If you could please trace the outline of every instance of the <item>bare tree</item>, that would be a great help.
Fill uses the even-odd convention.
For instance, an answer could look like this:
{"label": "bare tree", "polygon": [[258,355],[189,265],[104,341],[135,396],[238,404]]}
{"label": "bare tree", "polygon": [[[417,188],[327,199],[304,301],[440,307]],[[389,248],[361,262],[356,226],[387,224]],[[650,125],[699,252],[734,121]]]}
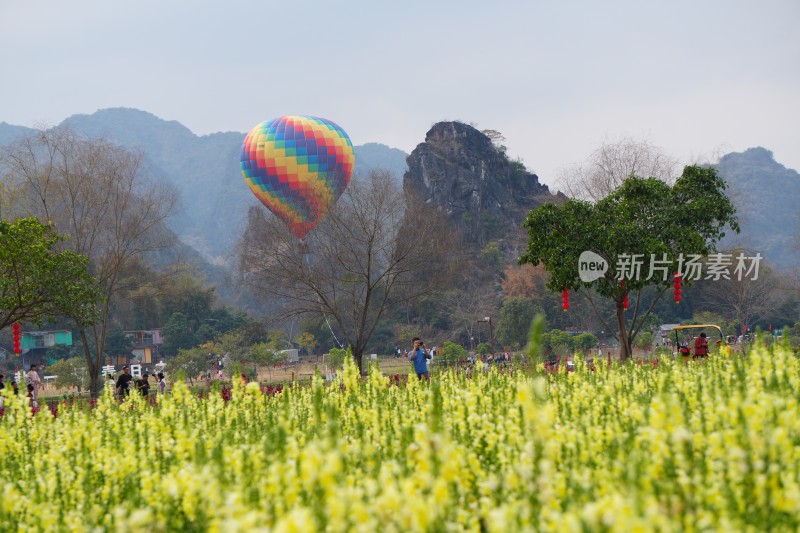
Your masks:
{"label": "bare tree", "polygon": [[615,142],[606,142],[593,152],[584,164],[576,165],[562,172],[557,183],[569,197],[590,201],[597,201],[607,196],[620,185],[628,176],[654,177],[671,184],[674,182],[678,161],[668,155],[660,148],[646,141],[638,141],[626,136]]}
{"label": "bare tree", "polygon": [[740,278],[732,273],[728,279],[708,280],[704,281],[698,298],[707,308],[729,320],[744,326],[749,330],[756,324],[768,317],[781,307],[789,289],[789,281],[762,264],[757,279],[753,279],[753,275]]}
{"label": "bare tree", "polygon": [[283,222],[259,208],[251,208],[247,227],[239,245],[240,268],[244,283],[260,293],[272,298],[281,306],[276,318],[284,318],[301,313],[327,317],[350,344],[356,364],[362,369],[363,353],[377,325],[388,309],[431,290],[435,286],[437,273],[445,270],[452,232],[448,232],[446,218],[436,209],[405,194],[389,173],[375,170],[365,179],[353,181],[343,195],[331,208],[319,226],[302,241],[297,241]]}
{"label": "bare tree", "polygon": [[83,138],[65,127],[41,131],[17,141],[3,151],[2,158],[9,175],[25,184],[28,202],[19,206],[42,219],[52,221],[59,232],[69,236],[66,246],[89,259],[90,272],[97,281],[102,294],[97,303],[99,319],[92,325],[76,320],[83,344],[90,377],[90,392],[95,398],[100,392],[99,377],[110,313],[118,298],[131,288],[137,270],[143,267],[146,254],[168,246],[173,236],[162,225],[175,206],[177,196],[174,190],[163,183],[150,182],[143,173],[143,154],[129,150],[105,140]]}
{"label": "bare tree", "polygon": [[476,332],[479,320],[487,316],[496,316],[500,303],[500,295],[492,284],[480,283],[448,292],[443,303],[447,306],[451,327],[450,335],[456,338],[466,338],[468,349],[474,349]]}

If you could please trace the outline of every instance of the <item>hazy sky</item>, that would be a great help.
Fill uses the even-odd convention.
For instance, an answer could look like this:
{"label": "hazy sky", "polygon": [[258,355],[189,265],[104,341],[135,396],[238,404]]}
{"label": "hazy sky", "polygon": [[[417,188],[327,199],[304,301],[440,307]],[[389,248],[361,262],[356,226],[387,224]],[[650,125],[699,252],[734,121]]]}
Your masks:
{"label": "hazy sky", "polygon": [[327,117],[346,129],[354,143],[379,142],[411,152],[435,121],[458,120],[504,133],[510,156],[519,158],[546,183],[552,184],[559,170],[583,160],[604,141],[629,136],[650,141],[685,163],[759,145],[772,150],[778,163],[800,170],[800,0],[532,1],[286,1],[84,0],[0,0],[0,121],[27,126],[54,125],[73,114],[120,106],[138,108],[168,120],[177,120],[199,135],[220,131],[246,131],[261,121],[288,113]]}

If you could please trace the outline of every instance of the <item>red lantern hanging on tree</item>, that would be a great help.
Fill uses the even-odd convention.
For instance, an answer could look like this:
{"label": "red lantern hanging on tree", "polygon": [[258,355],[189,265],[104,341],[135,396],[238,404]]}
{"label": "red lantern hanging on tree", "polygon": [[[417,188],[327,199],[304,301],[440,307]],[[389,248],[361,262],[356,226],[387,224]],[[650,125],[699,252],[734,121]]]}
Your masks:
{"label": "red lantern hanging on tree", "polygon": [[679,272],[674,273],[674,297],[676,304],[679,304],[681,300],[681,276]]}
{"label": "red lantern hanging on tree", "polygon": [[[623,307],[626,312],[629,308],[629,299],[627,291],[623,299]],[[621,286],[624,290],[625,282],[624,278],[621,282]]]}
{"label": "red lantern hanging on tree", "polygon": [[567,289],[565,287],[562,292],[562,307],[565,312],[569,310],[570,305],[569,304],[569,294]]}
{"label": "red lantern hanging on tree", "polygon": [[15,354],[19,355],[21,351],[21,343],[20,341],[21,337],[21,333],[20,329],[21,329],[20,323],[16,322],[12,326],[13,332],[13,346]]}

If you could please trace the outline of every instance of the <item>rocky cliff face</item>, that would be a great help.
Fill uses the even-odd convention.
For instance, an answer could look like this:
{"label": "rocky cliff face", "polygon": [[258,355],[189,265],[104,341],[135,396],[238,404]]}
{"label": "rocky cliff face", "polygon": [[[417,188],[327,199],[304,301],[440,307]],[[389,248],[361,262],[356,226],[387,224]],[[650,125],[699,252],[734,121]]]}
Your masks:
{"label": "rocky cliff face", "polygon": [[737,209],[741,230],[740,235],[734,235],[731,231],[722,243],[722,248],[743,247],[753,252],[759,252],[769,266],[788,271],[795,270],[800,262],[800,215],[797,208],[797,202],[800,197],[800,174],[776,162],[772,152],[762,147],[748,149],[741,153],[730,153],[722,157],[716,167],[720,175],[728,182],[729,188],[727,192]]}
{"label": "rocky cliff face", "polygon": [[536,175],[528,172],[521,163],[509,160],[500,148],[496,147],[488,137],[471,126],[457,122],[441,122],[433,126],[427,133],[425,142],[418,145],[407,159],[408,169],[404,177],[404,188],[418,194],[424,202],[442,207],[450,216],[452,221],[463,233],[466,241],[478,245],[497,239],[503,239],[518,234],[528,212],[546,201],[563,202],[567,198],[561,194],[553,196],[546,185],[540,184]]}

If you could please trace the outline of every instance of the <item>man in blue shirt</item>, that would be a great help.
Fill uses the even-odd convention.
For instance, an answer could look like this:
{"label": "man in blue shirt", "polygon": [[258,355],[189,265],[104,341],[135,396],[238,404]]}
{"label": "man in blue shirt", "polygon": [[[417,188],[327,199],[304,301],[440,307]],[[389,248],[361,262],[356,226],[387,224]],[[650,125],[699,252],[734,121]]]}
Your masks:
{"label": "man in blue shirt", "polygon": [[426,351],[424,343],[417,336],[413,340],[413,348],[411,353],[409,353],[409,360],[413,363],[414,371],[419,379],[425,379],[426,381],[430,381],[430,376],[427,365],[427,360],[433,359],[430,353]]}

